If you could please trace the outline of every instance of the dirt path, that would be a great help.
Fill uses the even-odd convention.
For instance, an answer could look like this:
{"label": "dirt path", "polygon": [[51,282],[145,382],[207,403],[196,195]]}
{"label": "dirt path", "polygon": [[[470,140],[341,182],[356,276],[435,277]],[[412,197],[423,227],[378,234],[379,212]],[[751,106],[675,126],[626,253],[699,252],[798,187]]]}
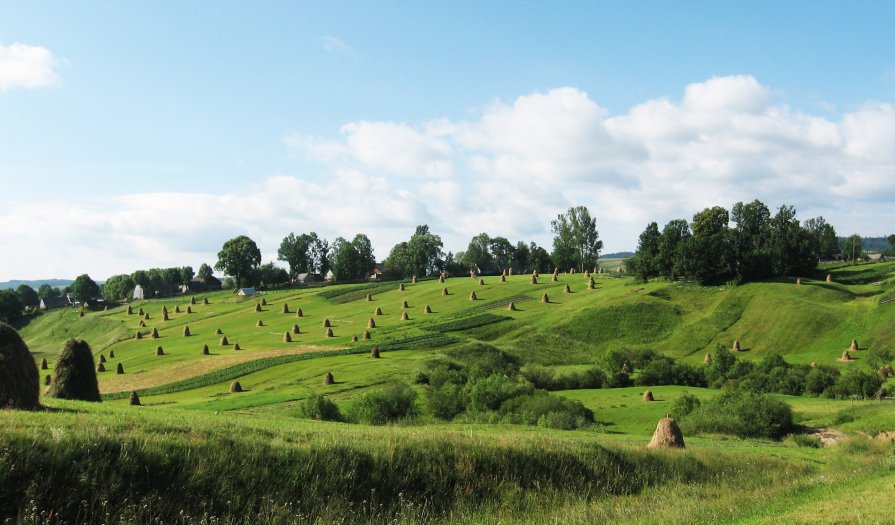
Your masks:
{"label": "dirt path", "polygon": [[830,446],[842,441],[849,439],[848,435],[838,430],[831,428],[818,428],[809,434],[818,438],[824,446]]}

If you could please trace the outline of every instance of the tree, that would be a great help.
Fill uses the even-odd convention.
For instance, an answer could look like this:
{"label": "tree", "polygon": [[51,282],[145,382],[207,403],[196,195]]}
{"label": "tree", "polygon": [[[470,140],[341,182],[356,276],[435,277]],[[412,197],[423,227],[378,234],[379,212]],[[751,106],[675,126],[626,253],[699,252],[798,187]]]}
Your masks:
{"label": "tree", "polygon": [[802,228],[796,217],[795,209],[791,206],[782,205],[775,216],[771,220],[772,233],[771,238],[772,272],[777,275],[795,275],[807,273],[816,268],[818,261],[814,238],[807,230]]}
{"label": "tree", "polygon": [[855,262],[855,261],[863,258],[863,241],[861,236],[857,234],[853,234],[845,239],[842,244],[840,249],[843,259],[847,261]]}
{"label": "tree", "polygon": [[519,269],[523,271],[529,268],[531,261],[531,255],[532,255],[530,247],[523,241],[518,241],[514,250],[513,259]]}
{"label": "tree", "polygon": [[583,272],[585,268],[595,268],[599,257],[599,253],[603,246],[596,227],[596,219],[591,217],[587,208],[583,206],[569,208],[565,214],[560,214],[551,224],[554,237],[554,250],[553,259],[555,264],[561,268],[569,268],[574,267]]}
{"label": "tree", "polygon": [[504,237],[499,236],[490,239],[489,246],[489,250],[492,255],[494,261],[500,269],[505,269],[510,267],[514,259],[514,254],[515,250],[513,245]]}
{"label": "tree", "polygon": [[684,242],[685,273],[700,283],[715,281],[732,274],[732,256],[730,248],[730,238],[728,226],[729,216],[727,210],[719,206],[705,209],[695,214],[691,226],[693,235]]}
{"label": "tree", "polygon": [[12,323],[20,319],[22,315],[23,306],[16,292],[12,290],[7,289],[5,290],[0,290],[0,321]]}
{"label": "tree", "polygon": [[463,262],[467,265],[467,269],[472,270],[475,268],[481,269],[493,259],[492,255],[489,250],[491,240],[487,233],[480,233],[472,238],[467,248]]}
{"label": "tree", "polygon": [[347,281],[354,278],[355,266],[355,261],[357,257],[357,252],[353,245],[342,237],[338,237],[333,241],[332,248],[332,270],[336,281]]}
{"label": "tree", "polygon": [[413,276],[413,259],[407,242],[400,242],[394,246],[384,262],[386,271],[404,277]]}
{"label": "tree", "polygon": [[288,272],[284,269],[277,266],[272,262],[260,266],[257,272],[260,283],[265,287],[275,287],[289,283],[290,279]]}
{"label": "tree", "polygon": [[641,234],[639,238],[638,247],[633,257],[626,264],[637,277],[642,280],[646,280],[659,275],[659,247],[661,236],[656,222],[651,222]]}
{"label": "tree", "polygon": [[545,248],[538,246],[535,242],[531,242],[529,248],[530,255],[529,258],[529,267],[527,268],[533,271],[544,272],[552,271],[555,266],[551,257]]}
{"label": "tree", "polygon": [[308,271],[315,271],[324,276],[331,268],[330,253],[330,246],[327,240],[318,238],[315,232],[310,232],[310,241],[311,265]]}
{"label": "tree", "polygon": [[410,264],[404,276],[424,276],[438,273],[443,269],[444,265],[442,258],[444,254],[442,250],[443,245],[440,236],[434,234],[429,231],[428,225],[418,225],[413,236],[410,239],[407,246]]}
{"label": "tree", "polygon": [[771,274],[771,232],[770,211],[764,203],[758,200],[746,204],[739,202],[733,206],[731,219],[738,225],[732,231],[732,246],[736,272],[740,278],[747,279],[765,276]]}
{"label": "tree", "polygon": [[88,274],[82,274],[76,278],[72,285],[72,293],[77,300],[83,304],[94,299],[99,296],[99,286],[90,278]]}
{"label": "tree", "polygon": [[351,243],[355,253],[353,277],[358,279],[365,278],[369,275],[376,263],[371,241],[365,234],[359,233],[352,239]]}
{"label": "tree", "polygon": [[42,284],[38,289],[37,293],[40,298],[44,299],[52,297],[60,297],[60,290],[51,286],[48,284]]}
{"label": "tree", "polygon": [[823,217],[819,216],[805,221],[803,225],[806,230],[812,235],[816,244],[818,257],[822,260],[831,260],[836,259],[839,254],[839,244],[835,228],[831,225],[827,223]]}
{"label": "tree", "polygon": [[895,234],[892,234],[887,237],[887,239],[890,244],[890,250],[889,250],[891,254],[895,255]]}
{"label": "tree", "polygon": [[258,267],[261,261],[261,253],[254,241],[245,235],[236,237],[225,242],[221,250],[218,254],[218,260],[214,267],[235,278],[237,287],[241,287],[243,278]]}
{"label": "tree", "polygon": [[213,268],[206,263],[203,263],[200,267],[198,272],[198,276],[203,279],[204,282],[207,283],[213,275]]}
{"label": "tree", "polygon": [[668,276],[670,279],[675,280],[683,276],[685,263],[684,250],[688,240],[691,236],[689,225],[685,219],[678,219],[668,222],[663,229],[659,244],[658,263],[659,261],[660,274]]}
{"label": "tree", "polygon": [[102,293],[103,297],[106,301],[113,302],[126,298],[128,293],[133,289],[135,284],[133,279],[129,275],[123,274],[110,277],[104,284],[102,288]]}
{"label": "tree", "polygon": [[30,286],[26,284],[21,284],[16,288],[16,293],[20,301],[23,306],[29,306],[33,307],[39,305],[40,301],[40,298],[37,292]]}
{"label": "tree", "polygon": [[184,286],[188,286],[190,282],[193,278],[195,274],[191,266],[185,266],[180,268],[180,284]]}
{"label": "tree", "polygon": [[278,250],[278,260],[286,262],[289,266],[289,271],[291,279],[296,279],[300,273],[309,273],[313,271],[314,261],[314,253],[315,243],[318,241],[316,233],[312,232],[309,234],[301,234],[297,236],[292,232],[283,239]]}
{"label": "tree", "polygon": [[149,293],[150,289],[151,279],[149,273],[143,270],[137,270],[131,274],[132,280],[143,289],[145,293]]}

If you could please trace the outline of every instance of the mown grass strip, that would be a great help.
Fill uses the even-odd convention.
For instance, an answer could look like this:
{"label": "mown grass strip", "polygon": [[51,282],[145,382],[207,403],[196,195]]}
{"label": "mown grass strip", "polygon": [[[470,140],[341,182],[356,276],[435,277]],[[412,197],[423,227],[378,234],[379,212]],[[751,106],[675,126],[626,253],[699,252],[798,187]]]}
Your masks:
{"label": "mown grass strip", "polygon": [[336,304],[341,304],[365,298],[366,294],[376,290],[396,288],[402,283],[408,283],[409,281],[406,280],[402,281],[393,281],[379,282],[363,283],[353,286],[346,286],[320,292],[316,295],[320,297]]}
{"label": "mown grass strip", "polygon": [[465,330],[479,327],[495,323],[512,319],[511,317],[487,313],[435,324],[423,327],[424,330],[442,333]]}

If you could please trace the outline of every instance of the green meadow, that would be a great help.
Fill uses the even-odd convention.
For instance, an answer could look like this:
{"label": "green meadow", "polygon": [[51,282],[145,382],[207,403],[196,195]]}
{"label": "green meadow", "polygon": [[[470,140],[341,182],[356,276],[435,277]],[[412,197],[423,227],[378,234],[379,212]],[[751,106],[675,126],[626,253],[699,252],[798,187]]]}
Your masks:
{"label": "green meadow", "polygon": [[[46,357],[50,374],[62,342],[71,336],[87,340],[108,371],[98,373],[102,404],[43,399],[49,410],[38,413],[0,412],[0,486],[17,488],[0,502],[1,515],[15,523],[425,523],[895,523],[891,500],[895,479],[894,402],[779,395],[791,406],[800,431],[780,441],[687,432],[685,450],[649,451],[645,448],[659,419],[671,414],[673,402],[686,393],[707,401],[721,394],[714,388],[651,386],[655,401],[643,402],[644,387],[559,390],[549,394],[578,401],[593,412],[595,423],[570,431],[459,418],[449,423],[433,417],[416,377],[427,366],[475,343],[491,345],[524,364],[539,364],[563,373],[589,369],[614,349],[650,349],[698,367],[706,354],[740,341],[739,359],[755,361],[776,353],[793,363],[869,370],[866,354],[895,347],[895,284],[895,263],[823,267],[814,275],[737,285],[705,287],[666,281],[641,283],[616,272],[595,273],[593,290],[581,274],[540,275],[535,285],[529,275],[448,278],[276,290],[248,298],[220,292],[156,300],[135,302],[102,311],[55,310],[30,319],[20,330],[38,363]],[[320,394],[344,408],[394,380],[409,383],[417,393],[415,416],[383,427],[300,419],[302,401]],[[854,338],[861,348],[848,363],[838,360]],[[143,407],[128,406],[130,392],[138,391]],[[823,447],[815,436],[821,431],[833,438]],[[230,393],[231,382],[239,380],[244,392]],[[335,383],[323,385],[327,372]]]}

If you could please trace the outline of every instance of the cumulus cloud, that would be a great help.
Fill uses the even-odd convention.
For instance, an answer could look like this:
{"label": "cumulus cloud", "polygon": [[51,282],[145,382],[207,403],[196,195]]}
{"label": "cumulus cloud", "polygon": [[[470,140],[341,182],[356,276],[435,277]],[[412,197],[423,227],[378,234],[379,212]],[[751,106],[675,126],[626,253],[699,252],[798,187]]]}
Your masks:
{"label": "cumulus cloud", "polygon": [[33,89],[52,85],[60,81],[56,69],[60,62],[47,48],[17,43],[6,46],[0,43],[0,91],[4,91],[18,88]]}
{"label": "cumulus cloud", "polygon": [[[471,236],[481,232],[550,245],[549,221],[573,204],[589,206],[609,251],[634,249],[637,236],[648,222],[690,217],[704,207],[758,198],[770,205],[795,204],[802,219],[822,214],[843,233],[889,234],[876,229],[895,223],[895,107],[888,103],[868,103],[844,114],[819,116],[796,111],[774,100],[773,90],[749,76],[717,77],[686,86],[679,96],[647,100],[615,116],[579,89],[568,87],[523,95],[510,102],[496,101],[466,120],[440,118],[418,123],[356,121],[342,124],[335,139],[296,133],[283,138],[287,148],[311,166],[321,182],[297,176],[278,176],[231,194],[142,194],[127,196],[116,203],[96,202],[65,208],[64,216],[44,217],[45,207],[14,206],[0,212],[0,244],[21,246],[29,261],[3,268],[12,276],[35,275],[34,260],[47,265],[39,274],[72,276],[91,265],[108,264],[100,274],[154,265],[210,263],[225,239],[245,232],[257,240],[267,260],[272,260],[284,234],[312,230],[330,239],[362,232],[371,237],[378,257],[383,259],[396,242],[407,239],[417,224],[427,224],[444,239],[447,250],[463,250]],[[68,246],[62,259],[57,246]]]}

